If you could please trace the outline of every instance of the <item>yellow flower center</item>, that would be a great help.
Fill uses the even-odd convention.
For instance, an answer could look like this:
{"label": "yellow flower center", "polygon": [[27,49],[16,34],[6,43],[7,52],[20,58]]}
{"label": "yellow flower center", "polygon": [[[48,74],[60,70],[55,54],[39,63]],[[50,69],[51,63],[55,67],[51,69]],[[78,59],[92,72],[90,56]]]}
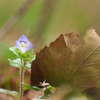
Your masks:
{"label": "yellow flower center", "polygon": [[25,43],[23,41],[21,44],[21,47],[25,47]]}

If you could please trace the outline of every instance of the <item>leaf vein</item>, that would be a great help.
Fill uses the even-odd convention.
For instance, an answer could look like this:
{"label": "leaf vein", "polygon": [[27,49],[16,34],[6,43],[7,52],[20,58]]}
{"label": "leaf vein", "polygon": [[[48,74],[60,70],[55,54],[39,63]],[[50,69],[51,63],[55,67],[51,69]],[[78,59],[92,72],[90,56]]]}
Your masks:
{"label": "leaf vein", "polygon": [[82,65],[83,66],[79,68],[82,68],[87,67],[88,66],[100,64],[100,62],[96,62],[98,63],[93,63]]}
{"label": "leaf vein", "polygon": [[94,74],[92,75],[85,75],[74,77],[71,78],[73,79],[77,78],[81,78],[84,77],[82,78],[87,77],[91,77],[100,76],[100,74]]}
{"label": "leaf vein", "polygon": [[80,64],[74,71],[70,76],[68,79],[68,83],[72,77],[80,67],[85,61],[87,58],[91,56],[96,49],[98,49],[98,48],[100,45],[100,44],[98,45],[97,45],[93,51],[88,55],[87,55],[84,59]]}

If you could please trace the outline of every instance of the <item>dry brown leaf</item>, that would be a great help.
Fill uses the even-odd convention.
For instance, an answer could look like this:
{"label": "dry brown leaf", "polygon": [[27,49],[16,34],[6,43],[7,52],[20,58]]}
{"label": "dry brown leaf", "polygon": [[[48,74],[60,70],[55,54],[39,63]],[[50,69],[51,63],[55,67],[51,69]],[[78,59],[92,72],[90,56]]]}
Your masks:
{"label": "dry brown leaf", "polygon": [[51,43],[49,47],[45,46],[40,52],[36,54],[36,58],[35,61],[33,61],[31,69],[31,85],[36,85],[45,80],[53,86],[57,87],[58,86],[62,84],[69,84],[74,88],[76,88],[80,90],[83,90],[91,87],[98,86],[100,85],[100,38],[93,28],[89,29],[88,29],[84,37],[78,35],[73,33],[65,34],[66,35],[61,34],[55,41]]}

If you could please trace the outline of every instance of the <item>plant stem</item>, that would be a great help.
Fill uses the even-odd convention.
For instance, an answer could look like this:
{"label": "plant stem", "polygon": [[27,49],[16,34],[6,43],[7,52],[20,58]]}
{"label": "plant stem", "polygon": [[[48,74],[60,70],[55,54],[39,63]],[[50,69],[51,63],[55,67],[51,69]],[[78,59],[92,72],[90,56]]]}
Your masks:
{"label": "plant stem", "polygon": [[20,68],[20,74],[19,72],[20,76],[19,75],[20,80],[19,85],[20,83],[19,91],[19,100],[22,100],[23,92],[23,85],[21,83],[24,82],[24,68],[22,67],[24,64],[23,59],[22,61],[22,56],[21,59],[21,64],[22,66]]}
{"label": "plant stem", "polygon": [[19,100],[22,100],[23,90],[23,84],[22,86],[21,82],[23,82],[24,78],[24,68],[20,68],[20,81],[19,85],[20,83],[19,93]]}

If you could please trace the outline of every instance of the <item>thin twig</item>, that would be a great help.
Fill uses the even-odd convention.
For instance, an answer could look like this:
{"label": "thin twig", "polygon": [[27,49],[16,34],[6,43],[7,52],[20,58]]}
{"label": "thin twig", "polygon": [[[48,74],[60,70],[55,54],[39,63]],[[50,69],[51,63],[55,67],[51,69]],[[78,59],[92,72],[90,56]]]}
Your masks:
{"label": "thin twig", "polygon": [[[40,51],[41,46],[39,46],[43,44],[43,39],[41,37],[43,34],[47,25],[48,25],[54,12],[56,7],[59,0],[45,0],[44,5],[42,9],[41,14],[39,19],[38,24],[36,27],[36,28],[35,32],[34,29],[33,31],[29,30],[32,32],[29,32],[33,34],[32,35],[30,38],[32,37],[32,40],[34,44],[34,52],[38,51],[39,49]],[[33,29],[32,27],[30,28]]]}
{"label": "thin twig", "polygon": [[36,31],[33,33],[36,35],[36,39],[41,36],[47,24],[51,17],[53,12],[56,5],[56,0],[45,0],[43,9],[42,10],[42,11],[38,24]]}
{"label": "thin twig", "polygon": [[10,18],[8,20],[4,26],[0,29],[0,41],[2,41],[2,40],[5,36],[5,35],[9,33],[9,32],[14,26],[18,21],[20,17],[21,18],[23,14],[25,14],[26,11],[30,6],[33,2],[34,1],[36,0],[27,0],[27,1],[22,4],[22,5],[14,15]]}

